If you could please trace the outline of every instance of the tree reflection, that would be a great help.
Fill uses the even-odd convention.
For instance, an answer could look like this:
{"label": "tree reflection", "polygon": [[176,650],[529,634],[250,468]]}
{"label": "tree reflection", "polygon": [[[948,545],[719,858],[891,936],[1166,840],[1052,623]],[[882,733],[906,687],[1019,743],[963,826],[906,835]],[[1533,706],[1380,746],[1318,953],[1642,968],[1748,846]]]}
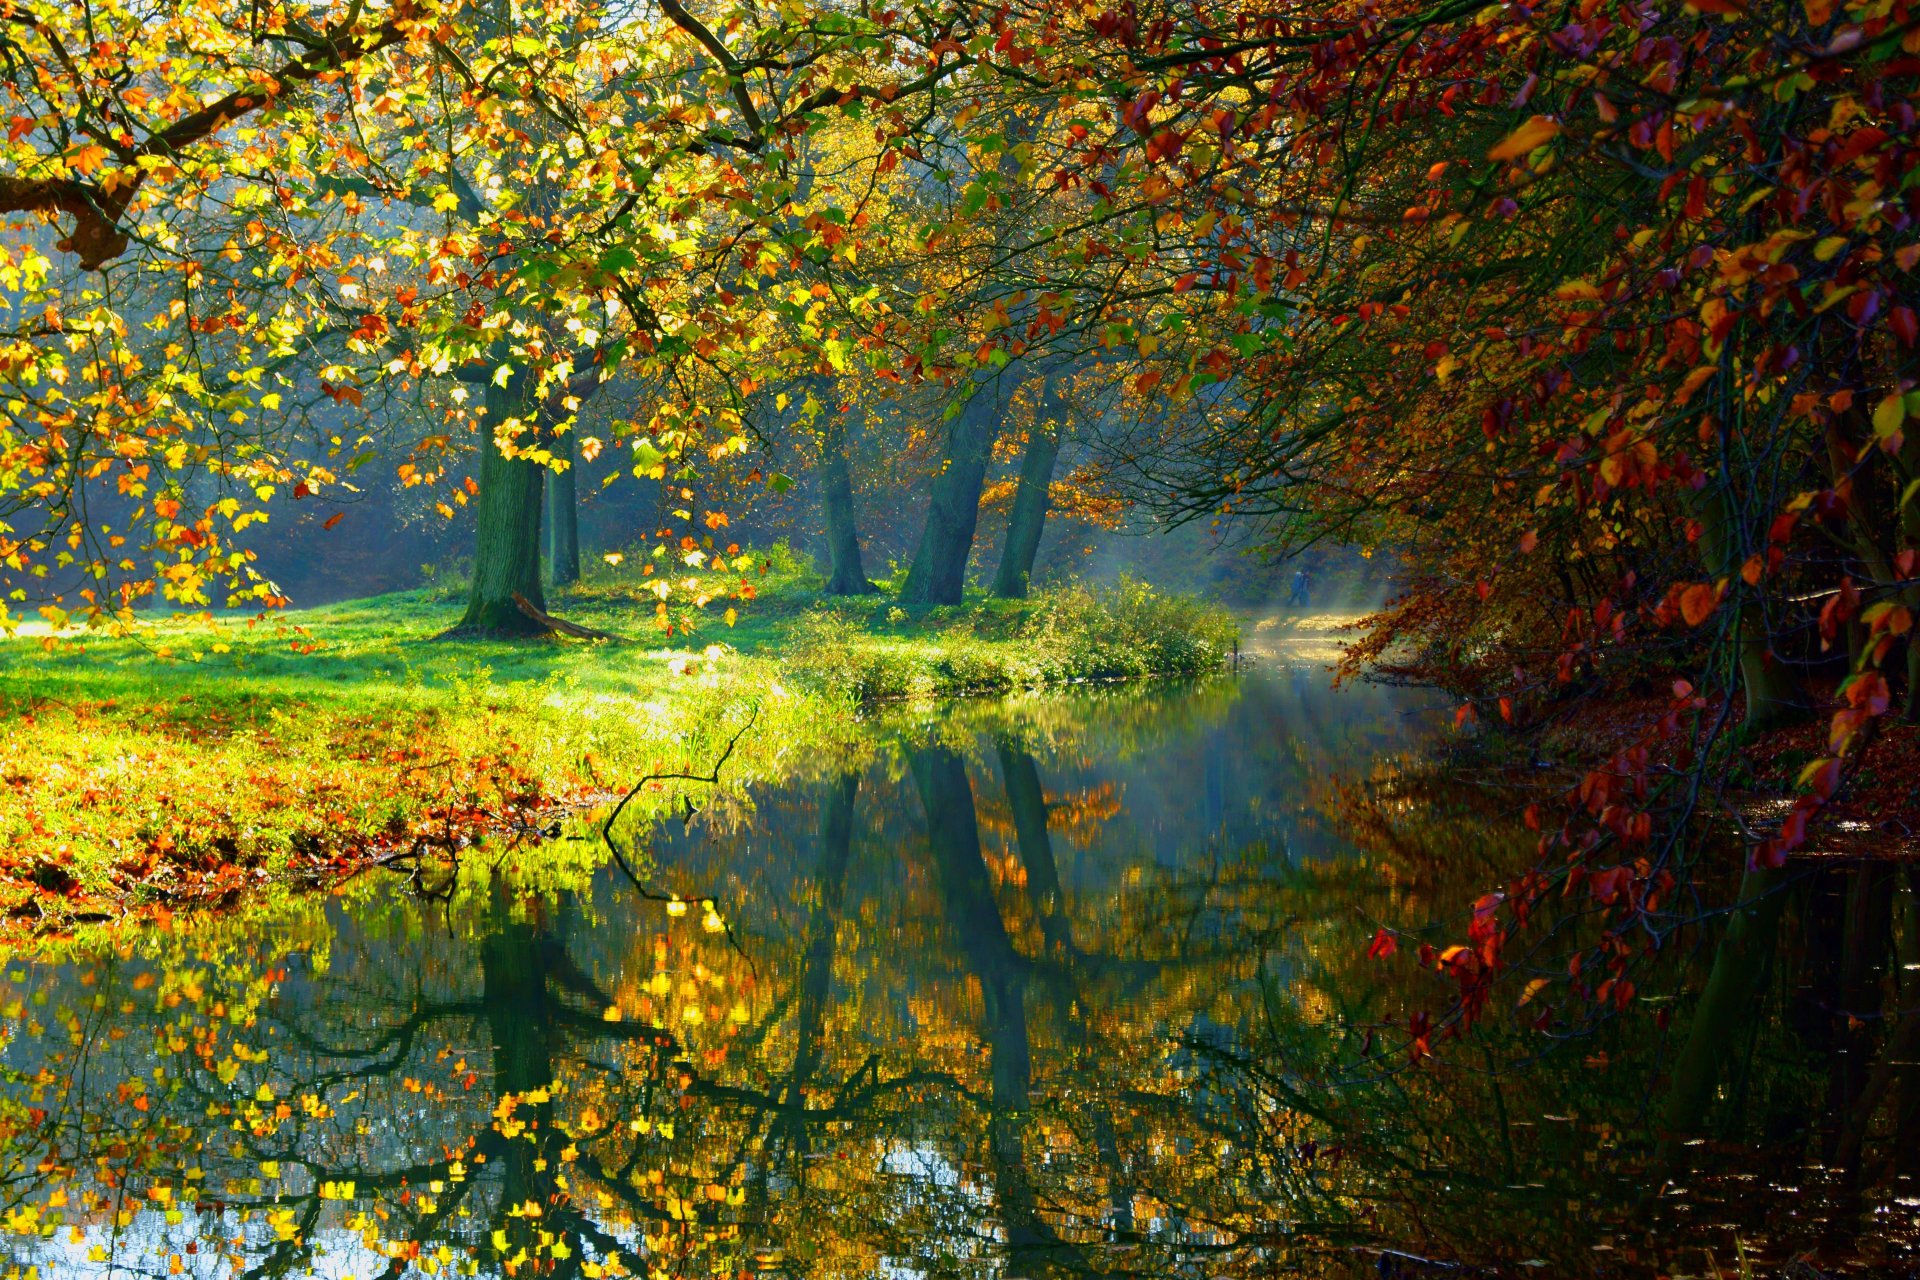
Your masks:
{"label": "tree reflection", "polygon": [[1912,1228],[1898,1204],[1920,1148],[1920,916],[1904,869],[1833,864],[1782,895],[1764,980],[1738,993],[1685,1133],[1662,1134],[1674,1097],[1691,1088],[1670,1030],[1638,1017],[1563,1041],[1543,998],[1416,1064],[1391,1047],[1425,995],[1364,950],[1377,919],[1414,923],[1486,876],[1496,803],[1426,798],[1392,755],[1397,729],[1349,724],[1285,680],[1154,710],[1144,694],[1117,700],[1105,726],[1040,708],[967,710],[962,726],[901,728],[901,750],[717,803],[652,831],[653,876],[713,894],[728,920],[635,897],[623,880],[552,847],[537,865],[469,859],[446,901],[425,901],[381,883],[10,963],[0,978],[0,1216],[9,1255],[47,1275],[629,1275],[957,1276],[1182,1275],[1699,1274],[1707,1250],[1733,1275],[1737,1241],[1757,1258],[1899,1262]]}

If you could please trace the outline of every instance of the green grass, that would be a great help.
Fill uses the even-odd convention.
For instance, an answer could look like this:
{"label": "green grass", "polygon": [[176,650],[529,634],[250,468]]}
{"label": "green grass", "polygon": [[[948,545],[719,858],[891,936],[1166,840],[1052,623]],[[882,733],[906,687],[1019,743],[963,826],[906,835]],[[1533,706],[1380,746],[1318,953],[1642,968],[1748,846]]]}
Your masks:
{"label": "green grass", "polygon": [[744,576],[754,598],[741,598],[742,574],[706,575],[699,589],[712,595],[691,633],[660,634],[650,578],[604,566],[548,604],[557,615],[630,638],[627,642],[438,640],[460,615],[464,593],[447,586],[268,616],[145,621],[129,636],[22,634],[0,642],[0,912],[28,917],[120,912],[143,901],[206,900],[352,863],[372,849],[403,847],[417,837],[532,822],[556,805],[601,803],[647,772],[703,771],[750,716],[754,722],[726,767],[730,784],[780,776],[863,748],[863,705],[890,697],[928,697],[1216,669],[1238,632],[1223,610],[1135,585],[1063,588],[1020,602],[980,600],[911,615],[888,594],[840,602],[821,597],[819,578],[781,547],[754,557]]}

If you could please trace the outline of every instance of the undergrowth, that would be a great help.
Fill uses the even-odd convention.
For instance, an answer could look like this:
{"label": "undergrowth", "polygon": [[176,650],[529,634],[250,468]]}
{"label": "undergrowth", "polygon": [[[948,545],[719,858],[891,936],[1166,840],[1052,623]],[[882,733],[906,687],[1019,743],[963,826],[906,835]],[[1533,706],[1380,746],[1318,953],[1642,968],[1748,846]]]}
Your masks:
{"label": "undergrowth", "polygon": [[862,701],[995,692],[1075,682],[1208,673],[1219,669],[1238,638],[1238,625],[1226,610],[1186,596],[1164,594],[1145,584],[1125,579],[1111,586],[1073,585],[1041,591],[1024,601],[983,601],[958,608],[935,609],[915,620],[883,598],[880,603],[822,604],[797,618],[787,633],[782,662],[798,683],[822,690],[841,690]]}

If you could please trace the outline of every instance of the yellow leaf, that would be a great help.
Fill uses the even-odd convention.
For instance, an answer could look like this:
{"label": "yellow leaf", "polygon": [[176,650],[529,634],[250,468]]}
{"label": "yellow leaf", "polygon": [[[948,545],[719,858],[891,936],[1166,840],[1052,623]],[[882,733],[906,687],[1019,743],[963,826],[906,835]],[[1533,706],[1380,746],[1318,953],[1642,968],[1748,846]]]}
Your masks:
{"label": "yellow leaf", "polygon": [[1519,1006],[1524,1006],[1532,1000],[1539,992],[1550,984],[1550,980],[1546,978],[1535,978],[1527,983],[1518,1002]]}
{"label": "yellow leaf", "polygon": [[1814,255],[1817,260],[1823,262],[1829,261],[1845,249],[1848,242],[1847,238],[1843,236],[1830,236],[1819,241],[1815,248]]}
{"label": "yellow leaf", "polygon": [[1900,430],[1905,419],[1906,413],[1903,397],[1897,392],[1884,398],[1877,404],[1873,414],[1872,420],[1877,438],[1886,438]]}
{"label": "yellow leaf", "polygon": [[1488,152],[1488,159],[1497,161],[1514,160],[1525,156],[1560,133],[1562,128],[1560,124],[1546,116],[1536,114]]}

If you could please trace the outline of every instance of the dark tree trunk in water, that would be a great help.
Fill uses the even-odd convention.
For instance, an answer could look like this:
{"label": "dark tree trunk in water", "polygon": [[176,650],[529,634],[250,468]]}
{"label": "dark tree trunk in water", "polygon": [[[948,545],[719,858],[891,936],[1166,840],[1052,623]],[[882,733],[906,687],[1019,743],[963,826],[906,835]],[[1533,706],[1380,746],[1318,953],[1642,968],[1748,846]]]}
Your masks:
{"label": "dark tree trunk in water", "polygon": [[1050,485],[1060,447],[1059,436],[1036,427],[1025,451],[1000,564],[992,589],[994,595],[1003,598],[1024,598],[1028,593],[1031,575],[1049,507]]}
{"label": "dark tree trunk in water", "polygon": [[476,511],[476,550],[469,605],[455,632],[507,635],[543,634],[543,625],[526,615],[513,600],[516,593],[543,611],[545,606],[540,569],[540,530],[544,467],[527,459],[505,457],[493,441],[500,422],[529,413],[516,376],[506,388],[488,385]]}
{"label": "dark tree trunk in water", "polygon": [[999,409],[995,387],[980,387],[951,423],[944,468],[934,481],[932,500],[921,540],[902,591],[903,602],[927,605],[958,605],[963,599],[966,570],[976,531],[980,498],[999,425]]}
{"label": "dark tree trunk in water", "polygon": [[1742,1040],[1741,1032],[1756,1011],[1774,950],[1785,895],[1780,891],[1782,872],[1748,869],[1741,879],[1738,903],[1717,946],[1708,979],[1696,1005],[1687,1038],[1673,1068],[1666,1102],[1660,1159],[1672,1162],[1682,1149],[1676,1140],[1702,1132],[1723,1061],[1732,1056]]}
{"label": "dark tree trunk in water", "polygon": [[1028,963],[1017,953],[1006,931],[982,858],[973,794],[963,758],[947,747],[931,747],[914,753],[910,763],[926,816],[929,839],[948,920],[982,986],[992,1057],[992,1097],[996,1108],[1025,1109],[1031,1072],[1024,1001]]}
{"label": "dark tree trunk in water", "polygon": [[569,465],[563,470],[546,472],[546,517],[550,582],[556,588],[577,582],[580,577],[577,507],[577,456],[573,431],[567,431],[555,443],[555,452],[566,459]]}
{"label": "dark tree trunk in water", "polygon": [[1049,835],[1047,809],[1037,764],[1032,754],[1005,740],[995,742],[1003,780],[1013,816],[1020,858],[1027,875],[1028,893],[1050,953],[1058,958],[1073,952],[1063,893]]}
{"label": "dark tree trunk in water", "polygon": [[1042,1215],[1026,1164],[1023,1138],[1030,1116],[1031,1050],[1025,1005],[1029,966],[1007,934],[982,856],[972,790],[963,759],[949,748],[934,747],[913,753],[912,770],[922,800],[948,924],[958,938],[982,990],[990,1059],[989,1139],[999,1216],[1016,1274],[1052,1273],[1063,1245]]}
{"label": "dark tree trunk in water", "polygon": [[847,455],[844,425],[836,421],[829,428],[823,443],[821,473],[824,522],[830,560],[830,577],[825,589],[827,594],[846,596],[872,593],[878,589],[865,575],[855,513],[850,466]]}
{"label": "dark tree trunk in water", "polygon": [[818,896],[809,919],[807,948],[799,986],[796,1025],[796,1044],[791,1071],[779,1099],[786,1109],[770,1128],[771,1147],[801,1157],[810,1149],[804,1111],[807,1094],[823,1056],[823,1032],[831,994],[835,936],[842,909],[846,870],[850,857],[854,808],[860,774],[847,771],[828,784],[821,805],[816,888]]}
{"label": "dark tree trunk in water", "polygon": [[1893,954],[1893,908],[1897,888],[1895,864],[1874,859],[1847,870],[1838,985],[1829,1015],[1834,1019],[1835,1042],[1827,1054],[1828,1074],[1827,1131],[1824,1154],[1830,1164],[1844,1171],[1856,1165],[1862,1143],[1851,1122],[1868,1088],[1882,1023],[1882,985]]}
{"label": "dark tree trunk in water", "polygon": [[[552,1053],[555,1037],[543,955],[545,939],[536,923],[510,920],[506,891],[497,883],[493,891],[493,929],[480,946],[480,963],[486,1024],[492,1044],[493,1084],[496,1099],[519,1096],[549,1086],[554,1079]],[[553,1189],[550,1169],[558,1152],[543,1149],[542,1139],[552,1133],[552,1100],[537,1104],[522,1104],[520,1118],[534,1122],[526,1141],[505,1141],[490,1153],[489,1166],[501,1178],[505,1207],[517,1208],[530,1201],[552,1211],[546,1197]],[[504,1256],[537,1243],[533,1226],[526,1217],[503,1217],[499,1224],[508,1242],[501,1252]]]}

